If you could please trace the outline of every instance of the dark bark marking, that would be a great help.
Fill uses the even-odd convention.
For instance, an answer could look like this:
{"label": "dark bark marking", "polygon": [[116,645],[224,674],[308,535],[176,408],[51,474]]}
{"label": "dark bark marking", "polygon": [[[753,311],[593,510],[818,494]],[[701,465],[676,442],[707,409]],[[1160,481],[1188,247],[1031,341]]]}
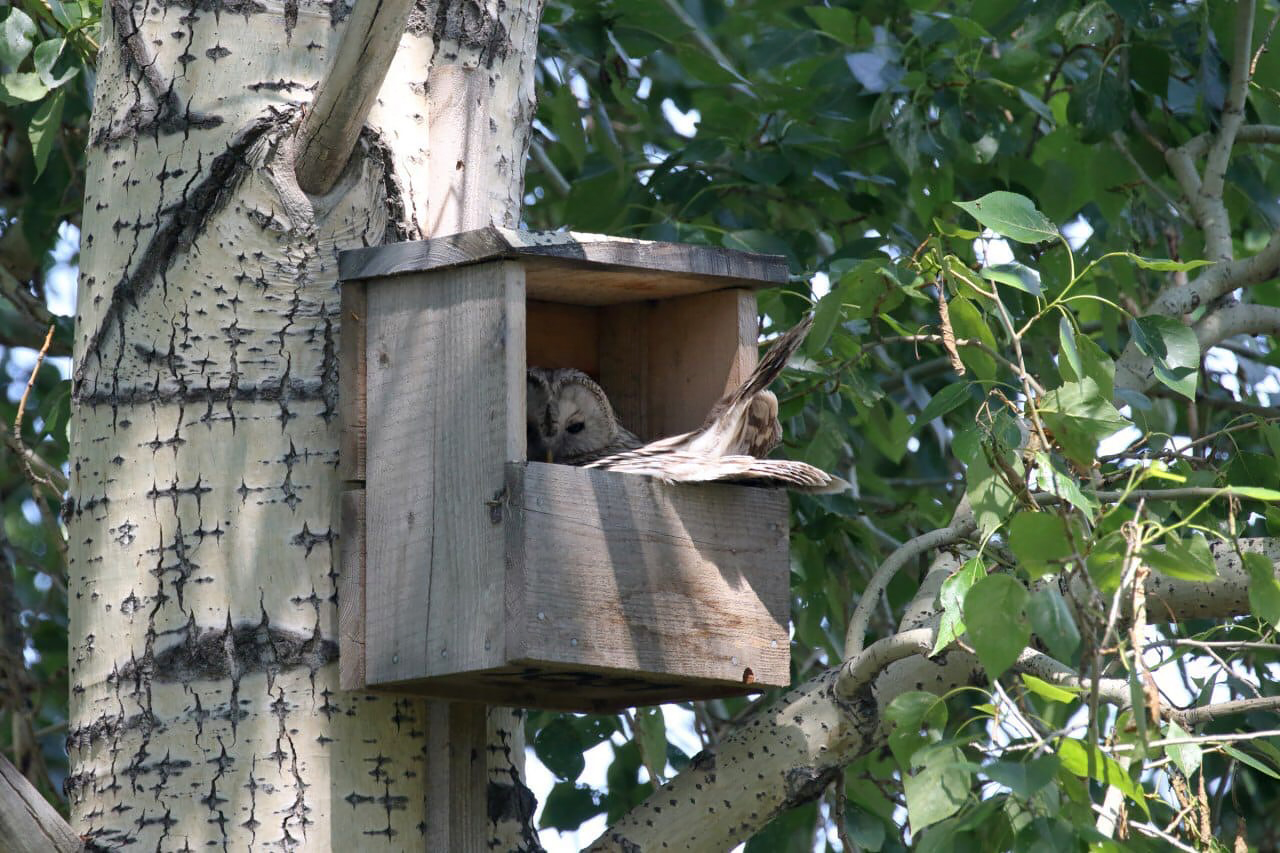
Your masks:
{"label": "dark bark marking", "polygon": [[137,307],[139,298],[159,279],[163,280],[175,261],[191,247],[208,220],[226,204],[249,171],[246,153],[265,133],[287,120],[285,114],[272,110],[252,122],[229,142],[225,151],[212,161],[203,180],[196,184],[194,172],[181,200],[164,209],[160,218],[165,222],[152,237],[137,264],[129,263],[130,270],[112,289],[109,304],[98,327],[90,337],[75,372],[74,383],[76,401],[82,403],[88,365],[91,359],[102,359],[101,349],[108,329],[115,325],[120,339],[118,363],[124,352],[124,331],[123,317],[126,306]]}

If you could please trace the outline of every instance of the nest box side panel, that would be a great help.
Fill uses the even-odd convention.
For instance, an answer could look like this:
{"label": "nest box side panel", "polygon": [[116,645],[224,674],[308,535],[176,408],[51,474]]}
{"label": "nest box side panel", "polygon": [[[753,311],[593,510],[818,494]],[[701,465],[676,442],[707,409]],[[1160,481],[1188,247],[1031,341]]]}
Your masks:
{"label": "nest box side panel", "polygon": [[505,460],[524,458],[524,276],[519,264],[502,261],[367,282],[367,384],[365,670],[369,686],[493,666],[502,660],[503,638]]}
{"label": "nest box side panel", "polygon": [[523,595],[509,591],[508,598],[522,600],[523,608],[510,616],[507,657],[514,662],[547,662],[561,669],[572,667],[630,673],[645,680],[694,679],[729,685],[779,686],[789,684],[789,608],[788,501],[784,492],[727,485],[669,485],[644,477],[533,462],[513,468],[512,477],[523,477],[523,488],[511,491],[523,518],[523,561],[509,582],[523,586]]}
{"label": "nest box side panel", "polygon": [[345,483],[363,482],[365,478],[366,438],[366,318],[366,286],[364,281],[342,282],[340,303],[339,402],[340,430],[339,461],[339,477]]}
{"label": "nest box side panel", "polygon": [[647,424],[655,437],[682,433],[699,427],[721,396],[744,381],[757,362],[757,310],[755,293],[742,289],[731,289],[661,301],[651,305],[647,319],[646,378]]}
{"label": "nest box side panel", "polygon": [[340,499],[340,526],[339,555],[340,569],[338,593],[339,639],[339,663],[340,685],[345,690],[362,689],[366,684],[364,664],[365,656],[365,492],[363,488],[343,490]]}
{"label": "nest box side panel", "polygon": [[741,287],[653,301],[604,306],[600,310],[599,354],[600,380],[621,422],[642,438],[651,440],[692,430],[701,424],[719,398],[746,378],[757,362],[757,307],[754,293]]}

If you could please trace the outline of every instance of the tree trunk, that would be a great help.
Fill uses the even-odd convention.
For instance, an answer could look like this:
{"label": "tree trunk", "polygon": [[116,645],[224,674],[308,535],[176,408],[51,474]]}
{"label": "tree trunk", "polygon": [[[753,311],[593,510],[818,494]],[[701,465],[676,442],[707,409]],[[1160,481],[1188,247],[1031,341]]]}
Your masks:
{"label": "tree trunk", "polygon": [[[71,665],[70,794],[74,824],[92,843],[166,849],[422,849],[429,832],[426,702],[340,692],[337,682],[337,455],[338,249],[517,220],[533,100],[532,75],[540,2],[418,3],[355,154],[332,190],[315,198],[299,191],[294,175],[292,134],[337,45],[349,10],[340,2],[221,0],[107,0],[91,132],[76,337],[70,533]],[[509,714],[494,713],[489,725],[503,748],[487,750],[511,793],[519,795],[520,732]],[[517,832],[526,809],[490,809],[489,835]],[[523,843],[505,834],[502,850]]]}

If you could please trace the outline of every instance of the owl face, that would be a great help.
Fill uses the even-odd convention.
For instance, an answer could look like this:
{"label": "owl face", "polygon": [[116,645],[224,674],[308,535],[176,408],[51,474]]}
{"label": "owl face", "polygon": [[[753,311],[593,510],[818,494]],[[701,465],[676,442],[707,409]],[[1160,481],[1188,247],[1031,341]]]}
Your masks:
{"label": "owl face", "polygon": [[584,373],[575,369],[530,368],[527,377],[527,458],[531,460],[572,464],[599,454],[616,443],[618,429],[616,418],[602,389]]}

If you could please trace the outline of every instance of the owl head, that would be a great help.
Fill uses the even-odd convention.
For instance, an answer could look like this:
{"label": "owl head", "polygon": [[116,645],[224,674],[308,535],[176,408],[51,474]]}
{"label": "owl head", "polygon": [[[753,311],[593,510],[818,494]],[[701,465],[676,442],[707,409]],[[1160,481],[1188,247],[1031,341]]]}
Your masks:
{"label": "owl head", "polygon": [[567,368],[534,368],[527,370],[527,424],[528,460],[569,464],[579,464],[618,449],[620,435],[626,433],[620,426],[604,391],[581,370]]}

